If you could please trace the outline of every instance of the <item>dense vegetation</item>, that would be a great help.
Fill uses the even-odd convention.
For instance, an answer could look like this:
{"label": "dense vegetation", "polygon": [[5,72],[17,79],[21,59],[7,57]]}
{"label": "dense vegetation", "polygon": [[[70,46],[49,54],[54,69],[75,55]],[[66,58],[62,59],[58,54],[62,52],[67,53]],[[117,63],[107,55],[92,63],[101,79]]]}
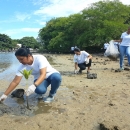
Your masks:
{"label": "dense vegetation", "polygon": [[128,5],[124,5],[118,0],[111,1],[107,0],[108,1],[100,1],[96,3],[94,3],[80,12],[76,14],[71,15],[68,17],[64,17],[54,18],[47,22],[45,27],[41,28],[38,35],[40,43],[36,42],[38,41],[32,37],[25,37],[21,39],[15,40],[10,39],[7,35],[3,34],[0,34],[0,49],[3,49],[12,48],[16,46],[16,44],[21,44],[27,46],[31,48],[39,48],[42,52],[46,50],[46,51],[57,52],[64,52],[62,53],[70,52],[70,48],[73,46],[77,46],[82,49],[87,50],[92,50],[95,52],[100,50],[105,42],[108,42],[113,39],[119,39],[121,35],[122,32],[126,31],[129,25],[130,21],[130,6]]}
{"label": "dense vegetation", "polygon": [[89,7],[80,12],[81,13],[71,15],[68,17],[63,17],[51,19],[51,20],[47,22],[46,27],[44,27],[40,30],[39,35],[41,39],[44,44],[44,48],[50,51],[58,51],[65,52],[70,51],[71,46],[78,46],[79,48],[87,50],[88,49],[92,49],[95,51],[101,48],[106,41],[108,42],[113,39],[119,39],[122,32],[126,31],[130,22],[130,6],[126,5],[124,5],[120,2],[117,0],[113,0],[115,1],[100,1],[96,3],[94,3]]}
{"label": "dense vegetation", "polygon": [[33,38],[35,37],[23,37],[22,39],[18,39],[14,40],[12,39],[8,36],[4,34],[0,34],[0,51],[11,51],[13,49],[18,48],[17,44],[22,44],[24,46],[35,49],[40,47],[40,45],[37,41],[37,40]]}

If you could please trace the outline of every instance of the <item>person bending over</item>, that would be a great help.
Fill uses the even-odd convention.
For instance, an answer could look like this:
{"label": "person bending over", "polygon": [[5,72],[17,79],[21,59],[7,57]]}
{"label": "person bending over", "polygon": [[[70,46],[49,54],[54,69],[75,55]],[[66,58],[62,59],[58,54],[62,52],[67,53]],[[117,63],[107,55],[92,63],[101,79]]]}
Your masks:
{"label": "person bending over", "polygon": [[59,72],[51,66],[47,59],[42,55],[36,54],[38,55],[32,55],[29,50],[28,48],[19,48],[15,53],[15,55],[18,60],[21,64],[20,64],[16,73],[16,75],[13,80],[10,84],[9,86],[4,93],[0,98],[0,101],[4,101],[12,90],[14,90],[16,87],[20,82],[23,76],[20,72],[20,71],[22,72],[24,70],[32,70],[32,74],[34,77],[34,81],[31,86],[30,85],[26,91],[25,91],[27,96],[28,96],[35,92],[35,93],[40,94],[45,94],[49,85],[51,85],[51,89],[49,93],[49,96],[42,100],[45,102],[49,103],[53,101],[54,99],[54,97],[61,83],[61,76]]}
{"label": "person bending over", "polygon": [[[82,70],[85,70],[87,66],[87,73],[88,75],[90,73],[90,69],[92,60],[92,56],[88,53],[85,51],[80,51],[80,49],[79,48],[75,48],[74,51],[75,55],[74,56],[75,70],[74,69],[75,74],[80,73],[82,73]],[[80,68],[78,72],[78,66]]]}

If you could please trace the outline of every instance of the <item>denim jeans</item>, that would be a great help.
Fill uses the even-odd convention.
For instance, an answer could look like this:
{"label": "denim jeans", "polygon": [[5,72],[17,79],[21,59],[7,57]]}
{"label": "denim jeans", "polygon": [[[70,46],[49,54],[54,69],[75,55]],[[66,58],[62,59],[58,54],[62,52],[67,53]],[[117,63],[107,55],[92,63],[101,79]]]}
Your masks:
{"label": "denim jeans", "polygon": [[122,68],[124,64],[123,65],[124,60],[124,56],[127,55],[128,61],[129,66],[130,64],[130,46],[119,46],[120,52],[120,67]]}
{"label": "denim jeans", "polygon": [[[35,93],[40,94],[45,94],[47,90],[47,88],[50,84],[51,86],[50,95],[54,96],[56,94],[57,90],[59,87],[61,83],[61,79],[62,81],[61,76],[59,73],[54,73],[52,74],[39,85],[36,87],[35,92]],[[34,80],[34,83],[36,80],[38,79]]]}

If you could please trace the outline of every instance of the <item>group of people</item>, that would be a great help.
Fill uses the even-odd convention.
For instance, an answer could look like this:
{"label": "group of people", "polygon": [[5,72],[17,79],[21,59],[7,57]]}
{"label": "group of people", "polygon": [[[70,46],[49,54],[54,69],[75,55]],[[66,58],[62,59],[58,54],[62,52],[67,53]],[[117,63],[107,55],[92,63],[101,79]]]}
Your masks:
{"label": "group of people", "polygon": [[[41,55],[32,55],[28,48],[22,47],[15,52],[16,59],[17,58],[20,63],[19,67],[13,80],[2,96],[0,97],[0,101],[4,101],[7,98],[11,91],[13,91],[20,82],[23,76],[20,72],[21,72],[24,70],[32,70],[32,74],[34,77],[34,82],[28,88],[25,92],[26,96],[28,96],[35,92],[36,93],[40,95],[45,94],[49,85],[51,85],[51,89],[48,96],[42,100],[45,101],[43,102],[49,103],[53,101],[57,91],[61,83],[62,79],[60,72],[53,68],[48,61],[45,56]],[[74,72],[75,74],[80,73],[87,68],[87,69],[86,73],[89,74],[92,61],[92,55],[85,51],[81,51],[79,48],[75,47],[73,48],[74,56]],[[123,70],[124,68],[123,59],[124,61],[124,56],[127,55],[128,59],[128,66],[130,66],[130,28],[129,26],[127,31],[122,33],[120,40],[114,40],[117,44],[120,43],[119,47],[120,57],[120,69]],[[104,47],[105,51],[109,45],[109,44],[106,43]],[[78,69],[79,66],[79,71]]]}
{"label": "group of people", "polygon": [[[21,72],[25,70],[30,71],[28,70],[32,70],[32,75],[34,76],[34,80],[32,84],[28,88],[25,92],[26,96],[28,96],[34,93],[38,94],[40,97],[47,92],[47,89],[49,85],[51,85],[51,89],[48,96],[45,98],[43,98],[43,101],[47,103],[49,103],[53,101],[57,91],[61,83],[62,78],[60,72],[53,68],[48,61],[45,56],[37,54],[38,55],[32,55],[29,49],[25,47],[20,47],[15,53],[16,58],[17,58],[20,63],[15,76],[13,80],[2,96],[0,97],[0,101],[4,101],[8,96],[16,87],[20,82],[23,76]],[[85,70],[87,66],[88,67],[87,72],[88,74],[90,69],[92,56],[88,53],[85,51],[80,51],[80,49],[76,47],[75,49],[74,47],[75,56],[74,54],[75,69],[74,73],[82,73],[82,70]],[[80,70],[78,72],[78,68],[79,66]]]}

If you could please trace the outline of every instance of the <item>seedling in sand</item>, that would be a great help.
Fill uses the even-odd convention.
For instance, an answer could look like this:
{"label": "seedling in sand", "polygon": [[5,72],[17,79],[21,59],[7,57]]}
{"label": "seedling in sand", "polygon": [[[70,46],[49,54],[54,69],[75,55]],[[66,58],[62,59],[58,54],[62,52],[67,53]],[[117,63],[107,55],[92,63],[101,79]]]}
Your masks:
{"label": "seedling in sand", "polygon": [[[21,72],[20,70],[20,72],[24,77],[26,80],[26,87],[28,85],[28,81],[30,74],[31,76],[32,70],[33,69],[29,70],[25,70],[25,69]],[[28,99],[28,96],[26,96],[27,102],[27,109],[31,109],[29,107]]]}

